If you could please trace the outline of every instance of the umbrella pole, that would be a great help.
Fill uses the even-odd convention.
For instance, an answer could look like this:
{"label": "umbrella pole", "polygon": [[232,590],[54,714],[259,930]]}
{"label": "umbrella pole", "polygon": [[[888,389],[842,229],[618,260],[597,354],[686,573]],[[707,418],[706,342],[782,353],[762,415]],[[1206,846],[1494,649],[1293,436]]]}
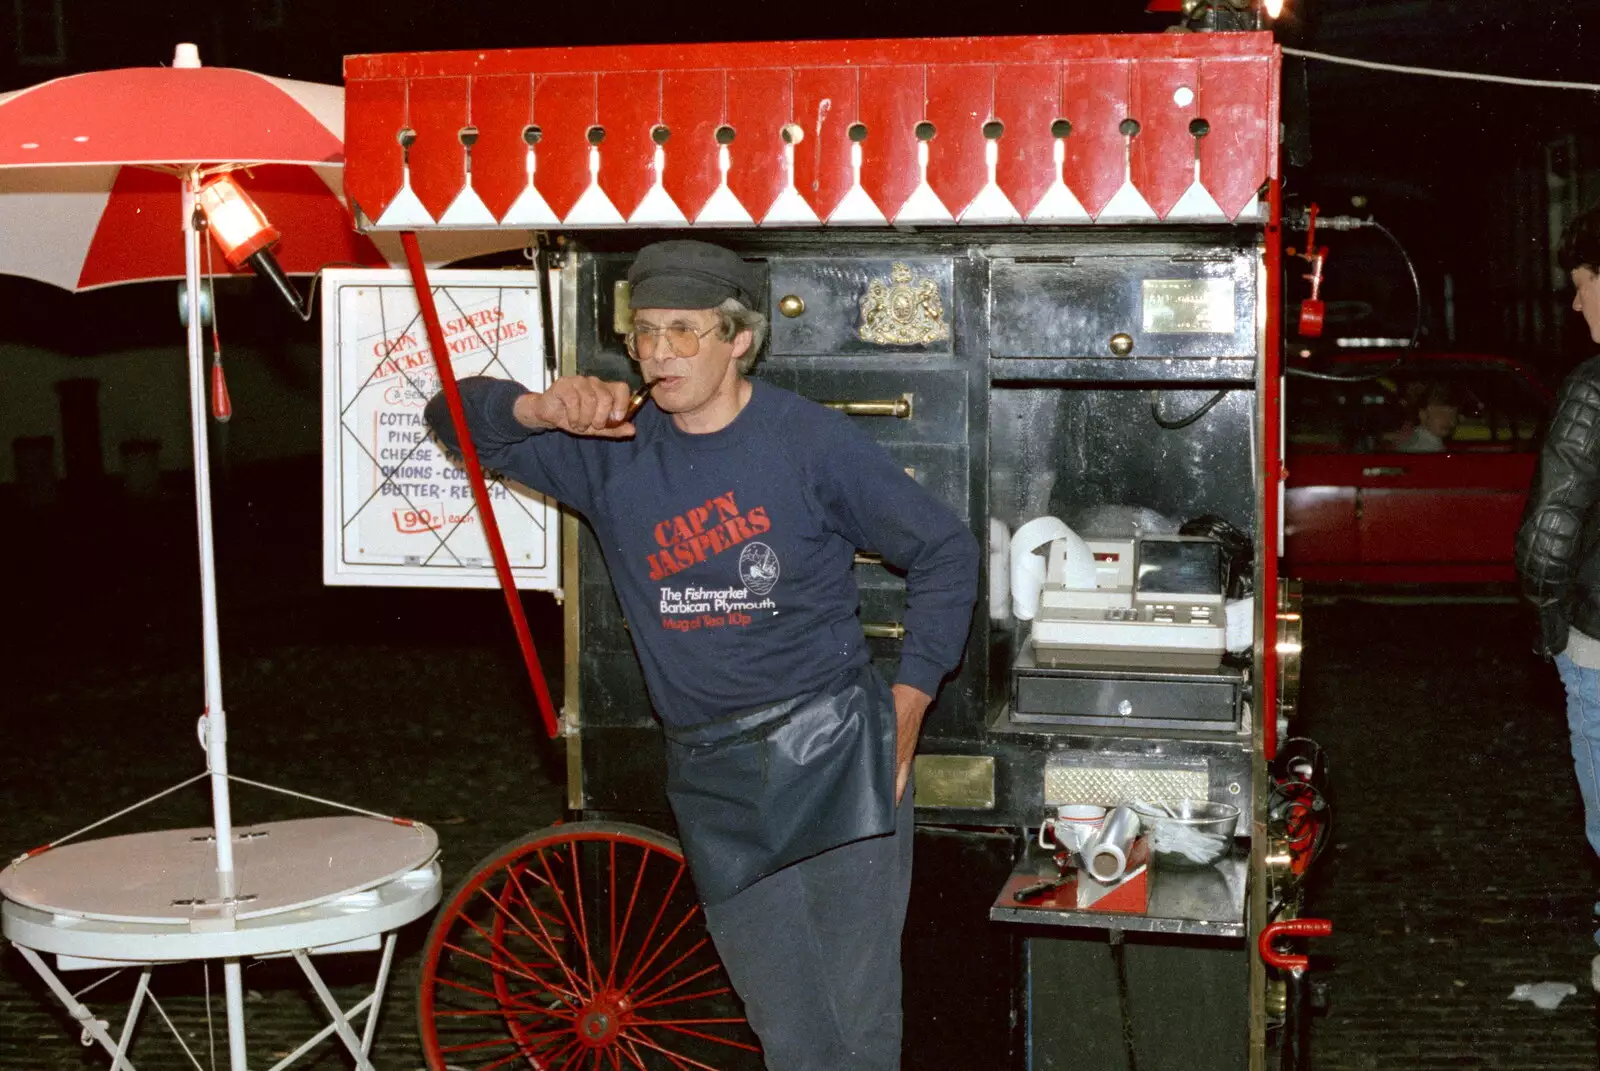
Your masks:
{"label": "umbrella pole", "polygon": [[[225,915],[231,917],[235,909],[232,899],[236,895],[226,743],[226,720],[222,702],[219,641],[207,430],[207,379],[203,350],[199,265],[201,234],[195,229],[198,177],[191,172],[183,177],[183,213],[192,443],[194,463],[202,609],[203,672],[205,695],[204,738],[211,783],[219,897],[223,902]],[[242,978],[239,959],[228,958],[223,965],[231,1069],[246,1071]]]}

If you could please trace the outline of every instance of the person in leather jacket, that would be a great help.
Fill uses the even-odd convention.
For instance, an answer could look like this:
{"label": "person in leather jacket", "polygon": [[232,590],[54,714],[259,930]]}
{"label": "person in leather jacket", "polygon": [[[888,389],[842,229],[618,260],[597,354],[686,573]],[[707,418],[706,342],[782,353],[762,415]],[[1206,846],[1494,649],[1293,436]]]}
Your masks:
{"label": "person in leather jacket", "polygon": [[[1560,388],[1516,542],[1516,567],[1523,592],[1539,612],[1539,652],[1555,661],[1566,691],[1572,752],[1586,814],[1586,833],[1592,847],[1600,853],[1600,682],[1600,507],[1600,358],[1590,357],[1569,375]],[[1563,232],[1557,257],[1576,288],[1571,308],[1583,316],[1593,341],[1600,344],[1600,206],[1574,219]]]}

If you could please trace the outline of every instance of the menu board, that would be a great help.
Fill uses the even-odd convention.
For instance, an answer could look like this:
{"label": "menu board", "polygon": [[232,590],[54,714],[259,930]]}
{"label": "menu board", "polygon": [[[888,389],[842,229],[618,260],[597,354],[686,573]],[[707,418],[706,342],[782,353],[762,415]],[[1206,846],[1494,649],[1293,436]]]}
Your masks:
{"label": "menu board", "polygon": [[[323,330],[324,580],[326,584],[492,588],[498,584],[474,496],[462,460],[448,456],[428,432],[422,410],[440,386],[433,356],[409,273],[395,270],[330,270],[324,273]],[[513,379],[536,391],[548,384],[537,271],[440,270],[429,272],[449,359],[457,378],[485,375]],[[488,473],[491,502],[518,588],[559,590],[559,514],[553,502],[513,481]]]}

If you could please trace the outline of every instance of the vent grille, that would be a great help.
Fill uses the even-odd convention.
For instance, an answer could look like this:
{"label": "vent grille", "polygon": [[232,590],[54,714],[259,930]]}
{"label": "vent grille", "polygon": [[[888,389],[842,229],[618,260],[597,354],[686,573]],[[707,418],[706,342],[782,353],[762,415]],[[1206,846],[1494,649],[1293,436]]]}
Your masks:
{"label": "vent grille", "polygon": [[1088,803],[1111,807],[1127,801],[1182,798],[1207,799],[1209,783],[1207,770],[1203,766],[1191,768],[1173,768],[1090,766],[1052,760],[1045,766],[1044,801],[1047,806],[1065,803]]}

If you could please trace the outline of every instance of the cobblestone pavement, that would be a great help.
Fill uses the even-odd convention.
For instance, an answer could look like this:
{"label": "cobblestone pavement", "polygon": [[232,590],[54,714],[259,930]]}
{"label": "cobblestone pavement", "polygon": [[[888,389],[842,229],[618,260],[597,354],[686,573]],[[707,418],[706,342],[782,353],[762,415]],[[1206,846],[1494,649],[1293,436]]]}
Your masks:
{"label": "cobblestone pavement", "polygon": [[[1317,882],[1310,913],[1335,919],[1335,935],[1316,947],[1333,960],[1331,1010],[1316,1026],[1315,1065],[1329,1071],[1442,1068],[1591,1069],[1597,1067],[1593,992],[1590,978],[1597,883],[1568,751],[1563,699],[1554,668],[1531,655],[1529,621],[1517,605],[1391,605],[1346,601],[1312,608],[1306,621],[1305,731],[1330,749],[1337,800],[1334,839]],[[1507,1000],[1515,986],[1540,980],[1571,983],[1578,993],[1552,1012]]]}
{"label": "cobblestone pavement", "polygon": [[[1332,980],[1332,1010],[1315,1025],[1314,1066],[1327,1071],[1452,1068],[1584,1070],[1598,1066],[1589,973],[1597,882],[1583,837],[1554,670],[1526,654],[1524,620],[1516,606],[1388,605],[1343,601],[1310,608],[1303,721],[1295,727],[1327,747],[1333,766],[1338,821],[1308,911],[1335,919],[1335,936],[1316,945]],[[236,488],[222,496],[221,554],[224,675],[235,773],[429,823],[441,833],[448,887],[494,847],[560,817],[560,759],[541,735],[496,594],[321,589],[314,503]],[[24,634],[4,650],[8,690],[0,724],[0,855],[42,843],[200,770],[192,728],[201,704],[191,515],[179,503],[32,519],[29,530],[52,546],[51,567],[17,571]],[[30,1071],[103,1067],[12,948],[0,951],[0,1069]],[[319,1014],[281,963],[247,968],[248,1020],[255,1065],[264,1067],[322,1024]],[[405,930],[374,1059],[380,1069],[420,1068],[413,1016],[422,925]],[[155,983],[165,1008],[204,1066],[209,1066],[201,968],[164,967]],[[112,832],[210,821],[199,786],[112,827]],[[147,1021],[136,1049],[140,1071],[193,1067],[157,1019]],[[234,795],[238,822],[322,812],[241,786]],[[1507,1000],[1516,984],[1569,981],[1579,993],[1550,1012]],[[322,966],[348,1003],[371,956],[327,957]],[[547,598],[528,598],[537,633],[554,637],[555,609]],[[349,1066],[327,1046],[313,1069]],[[224,1044],[218,1001],[215,1039]],[[94,563],[74,572],[55,564]]]}
{"label": "cobblestone pavement", "polygon": [[[312,501],[310,519],[284,515],[284,497],[269,493],[259,499],[222,498],[218,537],[224,686],[233,774],[425,822],[440,834],[447,890],[499,845],[561,817],[561,761],[543,734],[498,593],[322,590]],[[73,830],[204,769],[193,727],[202,707],[193,513],[180,502],[116,511],[110,533],[73,514],[34,517],[33,532],[65,560],[97,563],[87,571],[22,570],[16,606],[27,608],[28,627],[5,652],[8,692],[0,725],[0,855],[8,856]],[[0,1070],[34,1071],[109,1067],[100,1050],[79,1047],[76,1031],[14,948],[0,952]],[[253,962],[245,971],[252,1066],[266,1068],[327,1022],[290,962]],[[427,921],[404,929],[373,1059],[383,1071],[421,1068],[415,1021],[416,977]],[[211,1068],[201,967],[160,968],[152,987],[203,1067]],[[198,784],[94,834],[210,823],[208,794]],[[235,785],[235,823],[326,814],[327,809]],[[134,1049],[140,1071],[194,1067],[157,1016],[148,1015]],[[376,955],[323,956],[318,967],[347,1006],[366,993]],[[548,598],[526,600],[545,649],[557,652],[558,614]],[[342,1069],[350,1063],[326,1044],[317,1058],[294,1067]],[[213,1008],[218,1067],[228,1066],[221,1000]],[[74,988],[93,978],[66,975]],[[546,669],[559,675],[559,654]],[[208,983],[220,994],[219,972]]]}
{"label": "cobblestone pavement", "polygon": [[[543,769],[528,715],[503,699],[514,689],[488,655],[382,644],[283,648],[273,653],[227,660],[228,708],[234,773],[425,822],[438,830],[443,846],[447,889],[496,846],[560,817],[561,793]],[[204,768],[192,733],[186,732],[200,688],[198,675],[182,669],[37,696],[31,708],[48,729],[25,735],[19,748],[9,730],[0,749],[28,758],[4,789],[8,841],[17,847],[47,840]],[[109,1062],[63,1038],[64,1017],[14,950],[7,949],[0,978],[0,1069],[107,1066]],[[271,963],[246,967],[247,1019],[256,1066],[265,1066],[326,1024],[290,965]],[[380,1068],[420,1068],[413,1017],[419,951],[426,921],[404,930],[400,958],[383,1014],[376,1059]],[[159,971],[155,991],[182,993],[167,1009],[202,1054],[207,1040],[198,966]],[[118,822],[116,831],[209,823],[208,798],[199,784],[173,803]],[[327,810],[235,785],[235,822],[327,814]],[[319,966],[348,1006],[365,993],[356,982],[371,975],[376,956],[354,955],[319,959]],[[156,1019],[151,1020],[136,1049],[140,1069],[192,1066]],[[419,701],[417,659],[429,658],[427,700]],[[215,1011],[219,1051],[225,1046],[220,1000]],[[114,722],[89,712],[114,707],[125,715]],[[306,1067],[345,1067],[347,1061],[331,1056]],[[213,974],[209,984],[220,994],[220,976]]]}

